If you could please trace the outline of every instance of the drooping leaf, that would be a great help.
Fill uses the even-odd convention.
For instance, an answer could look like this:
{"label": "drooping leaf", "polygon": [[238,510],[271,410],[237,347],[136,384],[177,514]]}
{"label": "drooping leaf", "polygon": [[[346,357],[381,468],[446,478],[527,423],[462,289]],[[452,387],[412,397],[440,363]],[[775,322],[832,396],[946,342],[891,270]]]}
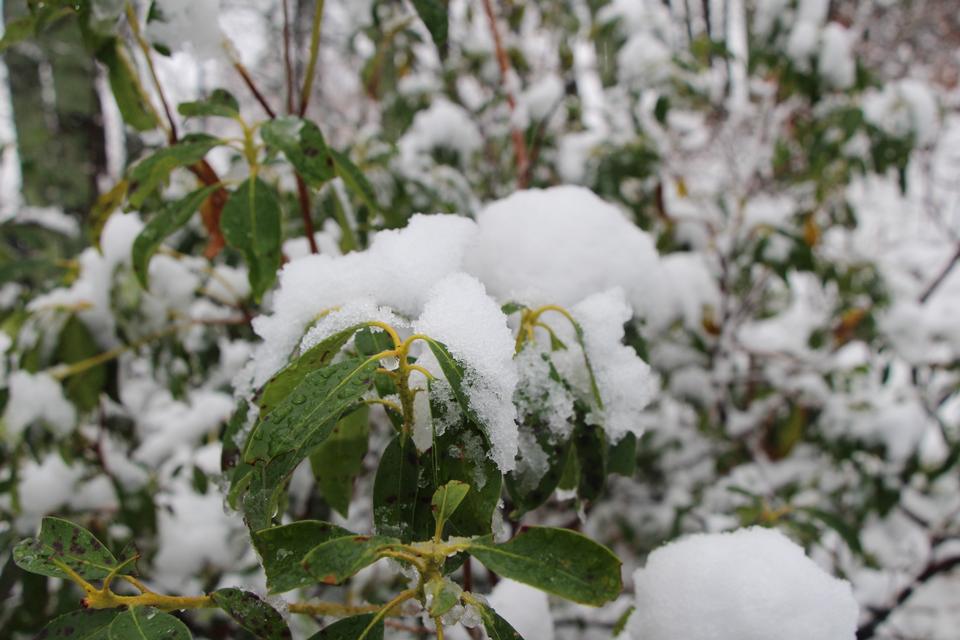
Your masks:
{"label": "drooping leaf", "polygon": [[249,403],[242,397],[237,403],[236,407],[224,430],[222,437],[221,458],[221,471],[225,473],[234,469],[239,461],[242,443],[237,441],[247,423],[247,417],[249,409]]}
{"label": "drooping leaf", "polygon": [[[374,613],[354,616],[339,620],[331,624],[312,636],[307,640],[357,640],[370,626],[374,619]],[[367,633],[364,640],[384,640],[384,624],[381,618]]]}
{"label": "drooping leaf", "polygon": [[301,562],[316,545],[324,541],[353,534],[347,530],[329,523],[312,520],[305,520],[286,525],[262,530],[251,534],[254,544],[262,560],[270,593],[280,593],[304,586],[315,584],[316,580],[303,569]]}
{"label": "drooping leaf", "polygon": [[571,438],[562,439],[553,437],[546,424],[538,424],[533,429],[537,443],[547,456],[547,469],[532,478],[521,475],[518,470],[505,475],[505,484],[515,506],[514,516],[517,517],[544,504],[558,487],[572,449]]}
{"label": "drooping leaf", "polygon": [[382,553],[400,542],[397,538],[382,536],[352,535],[330,539],[315,546],[302,561],[302,566],[317,580],[326,584],[340,584],[382,557]]}
{"label": "drooping leaf", "polygon": [[632,477],[636,471],[637,461],[637,440],[636,435],[632,433],[628,433],[618,442],[609,446],[608,459],[608,473],[614,473],[628,477]]}
{"label": "drooping leaf", "polygon": [[109,640],[190,640],[192,636],[187,626],[173,615],[149,608],[134,607],[116,616],[109,628]]}
{"label": "drooping leaf", "polygon": [[363,460],[368,450],[369,430],[369,407],[363,404],[356,410],[339,420],[328,439],[310,456],[312,470],[322,495],[329,505],[342,515],[347,518],[353,490],[354,478],[363,471]]}
{"label": "drooping leaf", "polygon": [[67,520],[49,516],[43,518],[38,537],[24,540],[15,546],[13,553],[14,560],[18,566],[26,571],[50,577],[65,578],[70,579],[69,575],[60,565],[64,565],[84,579],[100,579],[105,577],[120,564],[111,552],[87,530]]}
{"label": "drooping leaf", "polygon": [[112,38],[108,43],[98,49],[96,53],[97,60],[107,67],[110,87],[124,122],[140,132],[156,128],[158,124],[157,116],[150,106],[146,98],[140,91],[136,73],[119,40]]}
{"label": "drooping leaf", "polygon": [[225,241],[244,254],[254,299],[259,301],[263,294],[274,283],[281,259],[282,227],[282,213],[279,199],[274,189],[257,177],[244,180],[230,196],[222,211],[220,222]]}
{"label": "drooping leaf", "polygon": [[478,611],[485,629],[490,640],[523,640],[522,636],[503,618],[491,608],[472,598],[471,602]]}
{"label": "drooping leaf", "polygon": [[207,198],[211,194],[218,189],[220,185],[216,184],[203,187],[192,192],[183,198],[167,204],[149,220],[135,240],[132,249],[132,265],[139,281],[144,288],[148,288],[148,276],[150,260],[165,238],[184,226]]}
{"label": "drooping leaf", "polygon": [[436,576],[425,583],[424,589],[428,599],[428,605],[427,609],[429,614],[433,619],[442,616],[459,603],[462,590],[458,585],[447,578]]}
{"label": "drooping leaf", "polygon": [[159,150],[141,160],[129,170],[128,205],[135,210],[141,208],[146,198],[156,190],[168,177],[175,168],[193,165],[203,159],[206,153],[221,143],[219,139],[203,133],[196,133],[185,136],[177,143]]}
{"label": "drooping leaf", "polygon": [[276,458],[285,453],[293,453],[292,458],[286,464],[290,472],[329,436],[338,419],[351,407],[358,402],[369,386],[374,371],[378,365],[378,361],[374,359],[351,358],[309,373],[291,393],[278,404],[276,408],[258,421],[248,439],[244,454],[244,460],[249,463]]}
{"label": "drooping leaf", "polygon": [[441,58],[445,57],[447,48],[448,30],[448,17],[446,5],[442,0],[412,0],[415,9],[427,28],[440,53]]}
{"label": "drooping leaf", "polygon": [[333,358],[348,341],[361,325],[355,325],[329,336],[310,348],[282,369],[267,381],[257,395],[255,400],[264,415],[270,412],[299,385],[308,374],[330,363]]}
{"label": "drooping leaf", "polygon": [[373,498],[374,523],[377,531],[384,535],[395,536],[404,542],[426,539],[430,534],[430,517],[420,505],[425,504],[429,507],[432,492],[426,487],[429,483],[426,467],[420,464],[420,458],[412,441],[408,436],[400,434],[388,444],[381,457],[374,483]]}
{"label": "drooping leaf", "polygon": [[178,107],[178,112],[185,117],[210,116],[215,116],[229,118],[238,118],[240,109],[237,99],[228,91],[217,87],[207,98],[196,101],[181,103]]}
{"label": "drooping leaf", "polygon": [[580,472],[577,490],[578,497],[582,500],[595,501],[603,494],[606,485],[607,473],[607,451],[608,447],[605,433],[600,426],[586,423],[585,420],[579,419],[573,433],[573,441]]}
{"label": "drooping leaf", "polygon": [[467,551],[495,573],[576,602],[597,606],[616,598],[621,592],[620,560],[607,548],[574,531],[547,527],[529,527],[506,543],[496,545],[490,536],[478,539],[471,544]]}
{"label": "drooping leaf", "polygon": [[280,613],[253,593],[235,588],[223,588],[216,591],[211,595],[214,602],[243,628],[249,631],[255,636],[263,640],[282,640],[291,638],[291,632]]}
{"label": "drooping leaf", "polygon": [[464,370],[462,365],[454,358],[445,345],[428,337],[425,341],[437,360],[443,374],[450,386],[456,400],[464,414],[475,424],[480,424],[480,421],[469,402],[469,398],[464,387]]}
{"label": "drooping leaf", "polygon": [[341,178],[348,189],[356,194],[367,206],[373,212],[378,212],[380,208],[373,187],[357,166],[352,162],[348,156],[329,147],[330,156],[333,160],[337,176]]}
{"label": "drooping leaf", "polygon": [[271,120],[263,125],[260,134],[267,145],[283,153],[308,185],[317,189],[336,176],[335,165],[320,129],[312,121],[292,116],[286,116]]}
{"label": "drooping leaf", "polygon": [[468,493],[470,489],[470,485],[465,482],[457,480],[452,480],[436,489],[432,498],[431,505],[435,520],[439,523],[445,523],[457,509]]}
{"label": "drooping leaf", "polygon": [[121,613],[119,609],[105,609],[101,610],[87,609],[80,609],[62,615],[49,622],[37,637],[37,640],[54,639],[79,640],[109,640],[109,628],[114,619]]}
{"label": "drooping leaf", "polygon": [[33,14],[25,14],[9,21],[4,24],[4,30],[2,38],[0,38],[0,52],[6,51],[6,49],[34,36],[36,27],[36,20]]}
{"label": "drooping leaf", "polygon": [[[83,321],[74,314],[66,322],[59,336],[55,356],[60,363],[72,364],[98,355],[102,350]],[[107,382],[107,366],[102,364],[86,370],[82,375],[70,376],[65,382],[65,391],[70,400],[82,411],[90,411],[98,405],[100,396]]]}

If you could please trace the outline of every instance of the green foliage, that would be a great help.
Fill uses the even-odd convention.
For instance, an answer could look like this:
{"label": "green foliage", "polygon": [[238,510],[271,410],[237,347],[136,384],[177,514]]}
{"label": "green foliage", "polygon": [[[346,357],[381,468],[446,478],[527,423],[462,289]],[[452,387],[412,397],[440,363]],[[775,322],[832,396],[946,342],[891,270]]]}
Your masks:
{"label": "green foliage", "polygon": [[42,633],[46,634],[44,638],[61,638],[71,640],[110,640],[109,630],[112,623],[121,613],[116,610],[102,610],[82,609],[64,614],[54,619],[45,626]]}
{"label": "green foliage", "polygon": [[182,116],[191,117],[215,116],[234,119],[239,118],[240,112],[239,102],[230,92],[221,88],[217,88],[205,99],[182,103],[178,107],[178,111]]}
{"label": "green foliage", "polygon": [[346,536],[337,537],[323,542],[312,549],[302,560],[302,565],[316,580],[325,584],[340,584],[377,560],[386,552],[399,543],[399,539],[382,536],[365,536],[352,533]]}
{"label": "green foliage", "polygon": [[323,497],[334,510],[347,518],[352,496],[354,479],[363,471],[363,460],[368,450],[369,430],[369,408],[362,406],[339,420],[328,439],[320,445],[310,458],[313,473]]}
{"label": "green foliage", "polygon": [[[58,360],[65,364],[73,364],[100,354],[100,348],[85,324],[74,314],[69,317],[60,334],[55,354]],[[72,376],[66,380],[65,393],[81,411],[90,411],[98,405],[100,394],[106,386],[108,377],[108,368],[104,363],[85,371],[83,375]]]}
{"label": "green foliage", "polygon": [[129,170],[128,175],[129,186],[127,198],[128,206],[133,209],[140,209],[148,197],[154,193],[167,179],[172,171],[179,167],[187,167],[200,161],[212,149],[222,142],[217,138],[203,133],[189,134],[175,144],[156,151],[140,161]]}
{"label": "green foliage", "polygon": [[267,577],[267,585],[271,593],[280,593],[304,586],[310,585],[316,582],[303,567],[301,562],[312,549],[323,542],[352,534],[346,529],[324,522],[304,520],[290,524],[254,532],[252,536],[254,544],[261,558]]}
{"label": "green foliage", "polygon": [[115,617],[109,628],[109,640],[190,640],[192,636],[189,630],[182,622],[172,615],[160,611],[139,607],[131,608]]}
{"label": "green foliage", "polygon": [[264,124],[261,130],[262,140],[270,147],[283,153],[307,184],[314,188],[319,188],[336,176],[334,161],[318,126],[311,121],[291,116],[274,119]]}
{"label": "green foliage", "polygon": [[543,527],[529,527],[506,543],[496,544],[489,538],[480,538],[470,543],[466,551],[496,573],[576,602],[597,606],[616,598],[622,589],[619,560],[610,550],[580,534],[569,530]]}
{"label": "green foliage", "polygon": [[309,640],[357,640],[365,631],[367,640],[384,640],[384,624],[382,620],[378,620],[374,625],[374,614],[363,614],[342,619],[327,626],[316,634],[311,636]]}
{"label": "green foliage", "polygon": [[441,57],[445,56],[447,50],[448,28],[448,18],[446,4],[441,0],[413,0],[412,3],[414,7],[426,26],[433,40],[437,47]]}
{"label": "green foliage", "polygon": [[14,549],[13,558],[17,565],[26,571],[50,577],[71,579],[71,572],[87,579],[106,578],[111,572],[123,571],[123,566],[106,547],[87,530],[66,520],[53,517],[44,517],[38,537],[21,541]]}
{"label": "green foliage", "polygon": [[223,209],[220,223],[224,237],[229,244],[243,253],[249,270],[249,279],[254,299],[259,301],[262,296],[274,283],[281,259],[282,227],[282,213],[279,199],[274,189],[259,178],[254,177],[246,180],[232,192]]}
{"label": "green foliage", "polygon": [[138,279],[144,288],[148,288],[148,276],[150,260],[165,239],[185,225],[202,204],[214,191],[218,189],[220,185],[212,185],[197,189],[179,200],[167,204],[151,218],[137,237],[132,248],[132,264]]}
{"label": "green foliage", "polygon": [[279,640],[288,639],[292,636],[289,629],[281,614],[253,593],[235,588],[225,588],[215,591],[211,596],[214,603],[224,611],[241,626],[262,640]]}

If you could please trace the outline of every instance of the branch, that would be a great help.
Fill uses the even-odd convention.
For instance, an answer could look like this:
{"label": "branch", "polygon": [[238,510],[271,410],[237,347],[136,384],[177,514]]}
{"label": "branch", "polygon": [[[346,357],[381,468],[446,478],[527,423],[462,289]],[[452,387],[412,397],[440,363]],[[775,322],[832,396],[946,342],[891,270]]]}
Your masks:
{"label": "branch", "polygon": [[873,609],[871,619],[862,625],[857,632],[857,640],[866,640],[873,638],[878,628],[891,616],[893,612],[910,598],[916,589],[936,576],[951,570],[956,567],[960,566],[960,556],[954,556],[938,561],[931,561],[915,579],[898,593],[894,601],[890,606],[879,609]]}
{"label": "branch", "polygon": [[294,90],[295,80],[292,61],[291,50],[290,18],[288,4],[288,0],[281,0],[283,16],[283,29],[282,33],[283,41],[283,55],[285,72],[286,90],[286,106],[288,114],[294,114]]}
{"label": "branch", "polygon": [[517,103],[512,91],[509,80],[510,74],[510,63],[503,45],[493,8],[491,0],[483,0],[483,5],[488,21],[490,30],[494,41],[496,57],[500,72],[502,86],[511,114],[511,135],[514,151],[516,166],[518,173],[518,188],[524,189],[527,185],[529,177],[529,159],[523,132],[519,129],[513,121],[513,116],[516,110]]}
{"label": "branch", "polygon": [[128,1],[126,4],[126,15],[133,34],[145,58],[148,69],[162,106],[169,127],[168,132],[168,139],[170,144],[176,143],[178,139],[177,128],[164,92],[161,85],[153,63],[149,45],[144,38],[142,34],[137,16],[132,3]]}
{"label": "branch", "polygon": [[938,275],[927,287],[921,295],[918,300],[920,304],[924,304],[944,281],[956,265],[960,260],[960,246],[958,246],[951,258]]}
{"label": "branch", "polygon": [[302,118],[306,112],[311,95],[314,79],[315,70],[319,52],[319,46],[324,5],[324,0],[316,0],[316,4],[313,18],[310,47],[309,58],[305,76],[303,88],[301,92],[301,98],[299,114]]}
{"label": "branch", "polygon": [[311,215],[310,197],[305,183],[301,175],[297,172],[296,180],[299,204],[303,221],[305,233],[307,237],[311,253],[318,254],[319,250],[314,235],[315,233]]}
{"label": "branch", "polygon": [[239,60],[235,60],[233,65],[257,101],[272,120],[276,117],[276,113],[271,107],[264,96],[259,90],[246,68]]}

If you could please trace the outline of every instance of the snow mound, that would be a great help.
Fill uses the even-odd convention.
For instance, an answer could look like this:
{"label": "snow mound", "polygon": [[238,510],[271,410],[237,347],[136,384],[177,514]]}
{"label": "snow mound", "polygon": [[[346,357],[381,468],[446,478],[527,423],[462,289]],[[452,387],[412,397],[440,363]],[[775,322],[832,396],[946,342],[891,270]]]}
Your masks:
{"label": "snow mound", "polygon": [[849,583],[830,576],[805,555],[803,549],[775,530],[754,527],[729,533],[694,535],[656,550],[649,556],[645,568],[635,573],[636,612],[630,619],[630,631],[634,638],[646,640],[815,640],[854,640],[856,633],[858,608]]}

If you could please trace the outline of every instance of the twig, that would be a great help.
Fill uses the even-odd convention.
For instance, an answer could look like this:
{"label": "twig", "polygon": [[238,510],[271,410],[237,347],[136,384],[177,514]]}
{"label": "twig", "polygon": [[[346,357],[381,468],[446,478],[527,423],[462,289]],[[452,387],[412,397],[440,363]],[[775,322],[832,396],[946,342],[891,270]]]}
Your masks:
{"label": "twig", "polygon": [[298,195],[298,199],[304,226],[304,230],[307,237],[311,253],[316,254],[320,253],[314,236],[315,234],[311,214],[310,196],[305,183],[301,175],[297,172],[296,180]]}
{"label": "twig", "polygon": [[910,598],[916,589],[936,576],[951,570],[956,567],[960,566],[960,556],[954,556],[938,561],[931,561],[919,575],[915,578],[913,582],[904,587],[897,595],[892,605],[881,609],[872,609],[872,618],[860,626],[857,632],[857,640],[867,640],[873,637],[880,626],[891,616],[893,612]]}
{"label": "twig", "polygon": [[164,113],[169,125],[168,134],[169,144],[177,143],[178,137],[176,125],[153,63],[149,45],[144,38],[141,31],[137,15],[131,2],[126,2],[126,15],[133,34],[145,58],[149,72],[163,109]]}
{"label": "twig", "polygon": [[294,89],[295,81],[291,53],[291,47],[290,18],[288,4],[288,0],[281,0],[283,16],[283,29],[282,33],[283,41],[283,53],[286,83],[286,99],[287,113],[290,114],[294,113]]}
{"label": "twig", "polygon": [[324,5],[324,0],[316,0],[316,4],[312,24],[311,38],[308,63],[305,75],[300,104],[299,114],[302,118],[306,112],[311,95],[314,79],[315,70],[319,52],[319,45],[321,30]]}
{"label": "twig", "polygon": [[525,188],[528,183],[529,158],[523,132],[519,129],[513,121],[513,116],[516,110],[517,103],[510,86],[510,63],[504,48],[491,0],[483,0],[484,9],[488,20],[490,30],[494,41],[496,57],[500,72],[504,92],[511,114],[511,137],[513,145],[518,176],[518,188]]}
{"label": "twig", "polygon": [[959,245],[948,262],[943,268],[936,278],[929,284],[921,295],[918,300],[920,304],[924,304],[944,281],[956,265],[960,260],[960,245]]}
{"label": "twig", "polygon": [[236,60],[233,65],[257,101],[271,119],[276,118],[276,113],[271,107],[264,96],[259,90],[246,68],[239,60]]}

